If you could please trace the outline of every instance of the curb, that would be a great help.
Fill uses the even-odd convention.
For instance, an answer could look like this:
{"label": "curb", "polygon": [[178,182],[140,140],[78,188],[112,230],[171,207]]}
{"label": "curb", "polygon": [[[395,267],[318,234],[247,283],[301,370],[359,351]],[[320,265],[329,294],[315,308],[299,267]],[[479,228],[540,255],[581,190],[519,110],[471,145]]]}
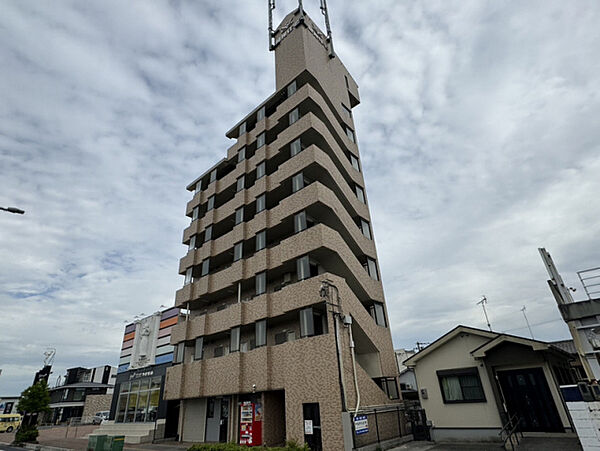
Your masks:
{"label": "curb", "polygon": [[23,447],[24,449],[28,449],[36,451],[72,451],[72,449],[68,448],[64,448],[58,447],[48,446],[40,444],[29,444],[25,443]]}

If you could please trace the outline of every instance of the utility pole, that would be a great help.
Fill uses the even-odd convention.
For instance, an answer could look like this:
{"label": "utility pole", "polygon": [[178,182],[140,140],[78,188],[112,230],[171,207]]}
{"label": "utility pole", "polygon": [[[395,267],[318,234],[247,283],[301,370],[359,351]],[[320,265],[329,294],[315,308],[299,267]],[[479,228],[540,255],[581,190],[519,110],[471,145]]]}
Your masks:
{"label": "utility pole", "polygon": [[535,339],[531,328],[526,315],[526,308],[524,305],[521,310],[523,314],[524,317],[532,339]]}
{"label": "utility pole", "polygon": [[491,324],[490,324],[485,305],[487,303],[487,299],[485,295],[483,295],[481,300],[475,304],[482,306],[486,321],[488,327],[490,331],[491,333],[492,331]]}

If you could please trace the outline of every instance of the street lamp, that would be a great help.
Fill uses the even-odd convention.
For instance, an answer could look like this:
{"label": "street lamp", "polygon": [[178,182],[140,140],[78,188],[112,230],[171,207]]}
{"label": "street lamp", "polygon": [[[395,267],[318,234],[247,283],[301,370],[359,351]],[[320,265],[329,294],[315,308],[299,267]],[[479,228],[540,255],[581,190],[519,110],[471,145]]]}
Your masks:
{"label": "street lamp", "polygon": [[9,208],[0,207],[0,211],[1,210],[16,214],[21,214],[21,215],[25,213],[25,211],[17,208],[15,207],[7,207]]}

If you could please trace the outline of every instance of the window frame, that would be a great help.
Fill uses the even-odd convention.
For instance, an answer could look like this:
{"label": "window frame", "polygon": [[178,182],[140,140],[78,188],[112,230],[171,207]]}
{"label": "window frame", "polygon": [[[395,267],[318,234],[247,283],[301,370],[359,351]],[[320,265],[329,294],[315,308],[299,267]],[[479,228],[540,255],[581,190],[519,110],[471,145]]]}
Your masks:
{"label": "window frame", "polygon": [[242,175],[236,179],[236,193],[237,193],[244,190],[245,188],[245,175]]}
{"label": "window frame", "polygon": [[294,80],[287,86],[286,91],[286,93],[288,98],[292,96],[296,91],[297,93],[297,85],[296,80]]}
{"label": "window frame", "polygon": [[[440,370],[436,371],[443,402],[445,404],[481,403],[487,401],[479,372],[477,367],[468,367],[462,368]],[[476,376],[479,387],[481,391],[482,397],[475,399],[465,399],[463,387],[460,381],[460,376]],[[459,383],[463,399],[459,400],[447,400],[442,383],[442,379],[447,377],[458,377]]]}
{"label": "window frame", "polygon": [[208,275],[210,271],[210,258],[205,258],[201,263],[201,273],[200,277],[202,277]]}
{"label": "window frame", "polygon": [[297,138],[297,139],[291,142],[290,145],[290,153],[291,157],[293,157],[301,152],[302,152],[302,145],[301,138]]}
{"label": "window frame", "polygon": [[257,111],[257,122],[259,122],[265,118],[266,116],[266,109],[264,105]]}
{"label": "window frame", "polygon": [[297,107],[291,111],[288,115],[289,126],[295,123],[300,119],[300,115],[299,108]]}
{"label": "window frame", "polygon": [[237,158],[237,163],[239,163],[245,160],[246,158],[246,147],[244,146],[238,151]]}
{"label": "window frame", "polygon": [[[266,229],[264,229],[258,232],[257,233],[255,239],[256,240],[255,245],[255,252],[257,252],[266,248],[266,244],[267,240],[266,235]],[[259,237],[262,237],[262,247],[259,247]]]}
{"label": "window frame", "polygon": [[361,203],[366,204],[366,200],[365,193],[364,189],[359,185],[357,184],[355,184],[355,193],[357,198]]}
{"label": "window frame", "polygon": [[212,224],[206,227],[204,231],[204,242],[210,241],[212,238]]}
{"label": "window frame", "polygon": [[241,338],[241,330],[239,326],[230,329],[230,344],[229,351],[230,353],[235,352],[239,352],[240,348]]}
{"label": "window frame", "polygon": [[257,180],[260,179],[266,175],[266,161],[264,160],[257,164],[256,169],[256,178]]}
{"label": "window frame", "polygon": [[194,353],[194,360],[202,360],[204,352],[203,353],[204,337],[202,336],[196,338],[194,344],[195,344]]}
{"label": "window frame", "polygon": [[295,193],[299,191],[305,187],[305,181],[304,176],[302,171],[292,176],[292,193]]}
{"label": "window frame", "polygon": [[[259,296],[266,293],[267,291],[267,286],[266,271],[258,272],[255,276],[255,296]],[[259,287],[262,288],[262,291],[259,291]]]}
{"label": "window frame", "polygon": [[211,171],[209,175],[209,184],[217,180],[217,169],[215,169]]}
{"label": "window frame", "polygon": [[235,211],[235,223],[234,225],[236,226],[244,222],[244,208],[243,206],[238,208]]}
{"label": "window frame", "polygon": [[256,214],[257,214],[265,210],[266,210],[266,195],[267,194],[263,193],[256,198]]}
{"label": "window frame", "polygon": [[236,262],[242,259],[243,257],[243,240],[239,242],[234,244],[233,253],[233,261]]}
{"label": "window frame", "polygon": [[264,131],[257,136],[256,143],[256,148],[258,149],[262,147],[266,144],[266,136]]}
{"label": "window frame", "polygon": [[212,195],[208,197],[207,202],[207,212],[213,210],[215,206],[215,195]]}
{"label": "window frame", "polygon": [[[255,322],[255,343],[254,347],[256,348],[268,345],[267,344],[267,319],[263,319]],[[259,334],[261,339],[259,341]]]}

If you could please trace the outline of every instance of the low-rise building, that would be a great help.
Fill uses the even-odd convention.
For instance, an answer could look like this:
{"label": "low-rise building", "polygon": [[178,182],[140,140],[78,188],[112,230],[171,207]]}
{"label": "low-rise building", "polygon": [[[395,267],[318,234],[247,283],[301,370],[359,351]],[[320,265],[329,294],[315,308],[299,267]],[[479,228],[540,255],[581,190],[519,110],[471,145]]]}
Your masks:
{"label": "low-rise building", "polygon": [[559,385],[574,384],[575,380],[570,363],[572,355],[549,343],[465,326],[458,326],[403,362],[407,367],[414,368],[419,390],[420,401],[432,425],[432,438],[437,441],[500,440],[500,432],[510,417],[519,419],[522,432],[551,433],[573,432],[572,424],[559,389]]}
{"label": "low-rise building", "polygon": [[417,352],[413,349],[397,349],[395,352],[399,373],[399,383],[402,399],[409,400],[418,400],[417,383],[413,368],[406,367],[403,362]]}
{"label": "low-rise building", "polygon": [[17,409],[18,403],[20,396],[13,396],[15,397],[7,396],[2,396],[0,399],[0,414],[7,414],[18,413]]}

